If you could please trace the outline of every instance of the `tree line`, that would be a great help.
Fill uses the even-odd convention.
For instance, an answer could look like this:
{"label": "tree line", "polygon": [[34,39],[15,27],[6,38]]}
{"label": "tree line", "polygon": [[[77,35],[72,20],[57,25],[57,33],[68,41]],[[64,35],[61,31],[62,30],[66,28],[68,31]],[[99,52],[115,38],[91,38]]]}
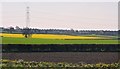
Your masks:
{"label": "tree line", "polygon": [[18,34],[16,33],[21,34],[27,34],[25,33],[30,34],[59,34],[72,35],[107,35],[114,36],[118,36],[118,35],[120,32],[119,33],[120,29],[119,31],[103,30],[76,30],[72,29],[68,30],[64,29],[44,29],[30,28],[21,28],[17,26],[15,27],[10,27],[8,28],[0,27],[0,32],[3,33],[14,33]]}

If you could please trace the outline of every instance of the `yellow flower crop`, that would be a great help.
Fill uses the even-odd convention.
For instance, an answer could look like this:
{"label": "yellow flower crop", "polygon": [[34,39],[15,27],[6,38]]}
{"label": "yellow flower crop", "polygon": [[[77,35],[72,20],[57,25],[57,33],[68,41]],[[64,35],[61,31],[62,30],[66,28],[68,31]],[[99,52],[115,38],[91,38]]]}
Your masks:
{"label": "yellow flower crop", "polygon": [[[98,36],[94,37],[95,36],[91,37],[93,36],[78,36],[68,35],[64,35],[50,34],[32,34],[31,38],[36,38],[49,39],[69,39],[67,40],[72,39],[104,39],[101,37],[96,37]],[[3,37],[13,37],[20,38],[24,38],[23,34],[10,34],[4,33],[0,33],[0,36]]]}

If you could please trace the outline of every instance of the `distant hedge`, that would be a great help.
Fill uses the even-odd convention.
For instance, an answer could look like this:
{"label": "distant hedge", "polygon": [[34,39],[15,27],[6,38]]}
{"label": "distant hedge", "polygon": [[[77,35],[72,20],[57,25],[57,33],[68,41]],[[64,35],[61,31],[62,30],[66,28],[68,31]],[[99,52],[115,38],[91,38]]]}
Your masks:
{"label": "distant hedge", "polygon": [[117,45],[119,44],[34,44],[36,45],[32,44],[2,44],[2,50],[3,54],[5,52],[120,52],[120,46]]}

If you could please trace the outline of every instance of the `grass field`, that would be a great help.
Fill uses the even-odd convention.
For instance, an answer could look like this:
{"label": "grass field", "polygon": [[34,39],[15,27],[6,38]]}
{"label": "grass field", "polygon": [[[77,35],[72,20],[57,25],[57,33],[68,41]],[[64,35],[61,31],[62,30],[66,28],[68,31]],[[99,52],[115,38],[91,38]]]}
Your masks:
{"label": "grass field", "polygon": [[1,39],[2,37],[2,44],[118,44],[118,40],[112,40],[116,37],[111,37],[105,36],[107,37],[103,36],[78,36],[66,35],[62,35],[48,34],[33,34],[31,38],[23,38],[25,37],[21,34],[0,34],[1,37],[2,35]]}
{"label": "grass field", "polygon": [[116,40],[64,40],[50,39],[45,39],[31,38],[20,38],[6,37],[2,37],[2,43],[5,44],[116,44],[119,42]]}

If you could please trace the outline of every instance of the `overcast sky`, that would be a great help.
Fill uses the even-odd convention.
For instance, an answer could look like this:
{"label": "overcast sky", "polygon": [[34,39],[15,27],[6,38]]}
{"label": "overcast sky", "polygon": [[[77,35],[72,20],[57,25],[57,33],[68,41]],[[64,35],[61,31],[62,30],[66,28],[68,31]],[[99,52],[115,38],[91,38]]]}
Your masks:
{"label": "overcast sky", "polygon": [[30,27],[39,28],[58,28],[71,29],[69,28],[78,29],[106,29],[117,30],[118,28],[118,3],[116,2],[33,2],[29,3],[21,2],[13,2],[15,3],[9,2],[4,2],[6,3],[2,3],[2,25],[5,27],[15,26],[24,27],[26,26],[26,6],[28,5],[30,8]]}

